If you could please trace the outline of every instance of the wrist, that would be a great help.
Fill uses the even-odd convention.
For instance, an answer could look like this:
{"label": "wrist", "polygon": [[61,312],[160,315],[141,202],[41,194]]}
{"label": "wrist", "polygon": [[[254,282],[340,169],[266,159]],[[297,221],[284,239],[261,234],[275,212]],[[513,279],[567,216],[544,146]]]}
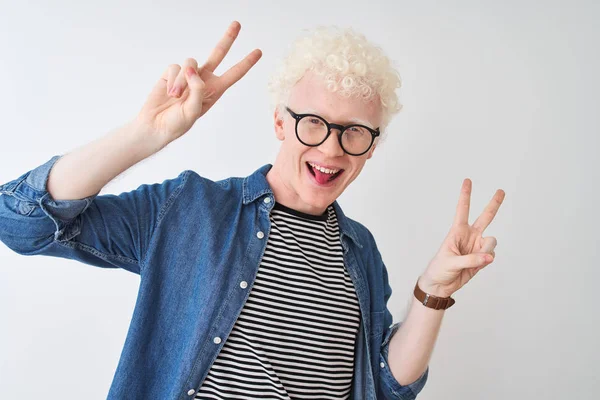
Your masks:
{"label": "wrist", "polygon": [[440,285],[435,284],[424,275],[421,275],[418,279],[418,285],[420,289],[424,292],[436,297],[445,298],[450,297],[452,293],[448,293],[441,288]]}
{"label": "wrist", "polygon": [[161,136],[154,131],[152,127],[137,117],[127,123],[126,128],[126,132],[128,137],[140,154],[141,158],[144,159],[156,153],[165,147],[169,143],[165,143]]}
{"label": "wrist", "polygon": [[413,294],[415,299],[424,306],[436,310],[444,310],[452,306],[456,301],[446,293],[442,292],[439,290],[431,289],[432,286],[428,286],[424,283],[425,288],[422,288],[420,282],[421,278],[420,276],[415,285]]}

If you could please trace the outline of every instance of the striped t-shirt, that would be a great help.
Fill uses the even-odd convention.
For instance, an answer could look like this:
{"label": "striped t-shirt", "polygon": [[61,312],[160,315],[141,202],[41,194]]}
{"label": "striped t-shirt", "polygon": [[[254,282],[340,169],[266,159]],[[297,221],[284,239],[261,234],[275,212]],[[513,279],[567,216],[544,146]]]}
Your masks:
{"label": "striped t-shirt", "polygon": [[360,320],[360,310],[353,283],[345,268],[336,215],[331,205],[322,216],[307,215],[276,203],[270,215],[271,229],[266,248],[257,273],[257,277],[239,317],[195,398],[202,399],[344,399],[349,397],[353,373],[355,340]]}

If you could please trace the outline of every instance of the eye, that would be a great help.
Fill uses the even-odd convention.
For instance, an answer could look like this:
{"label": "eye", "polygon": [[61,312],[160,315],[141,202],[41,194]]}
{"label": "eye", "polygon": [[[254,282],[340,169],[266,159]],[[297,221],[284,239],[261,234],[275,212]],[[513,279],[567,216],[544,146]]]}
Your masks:
{"label": "eye", "polygon": [[309,118],[309,121],[311,124],[320,125],[322,124],[322,121],[320,119],[312,117],[313,118]]}

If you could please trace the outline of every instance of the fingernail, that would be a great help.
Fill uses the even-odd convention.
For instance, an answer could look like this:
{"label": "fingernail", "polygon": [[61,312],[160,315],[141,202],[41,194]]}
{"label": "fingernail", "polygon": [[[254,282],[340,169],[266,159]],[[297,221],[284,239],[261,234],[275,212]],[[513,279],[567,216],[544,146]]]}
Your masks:
{"label": "fingernail", "polygon": [[195,69],[192,67],[188,67],[186,71],[187,76],[190,77],[193,75],[197,74],[196,73]]}

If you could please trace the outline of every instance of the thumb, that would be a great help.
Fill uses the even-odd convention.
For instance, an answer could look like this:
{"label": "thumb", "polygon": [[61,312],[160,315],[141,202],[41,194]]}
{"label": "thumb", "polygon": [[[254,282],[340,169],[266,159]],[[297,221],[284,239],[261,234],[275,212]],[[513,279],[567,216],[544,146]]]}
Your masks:
{"label": "thumb", "polygon": [[188,96],[183,105],[184,114],[191,117],[195,120],[199,118],[202,113],[202,108],[204,97],[205,84],[199,75],[202,67],[197,71],[192,67],[188,67],[185,73],[185,77],[190,91]]}
{"label": "thumb", "polygon": [[488,264],[492,261],[491,258],[488,262],[487,257],[492,257],[488,254],[484,253],[473,253],[466,255],[462,256],[458,256],[455,263],[455,267],[460,270],[465,269],[473,268],[482,267]]}

